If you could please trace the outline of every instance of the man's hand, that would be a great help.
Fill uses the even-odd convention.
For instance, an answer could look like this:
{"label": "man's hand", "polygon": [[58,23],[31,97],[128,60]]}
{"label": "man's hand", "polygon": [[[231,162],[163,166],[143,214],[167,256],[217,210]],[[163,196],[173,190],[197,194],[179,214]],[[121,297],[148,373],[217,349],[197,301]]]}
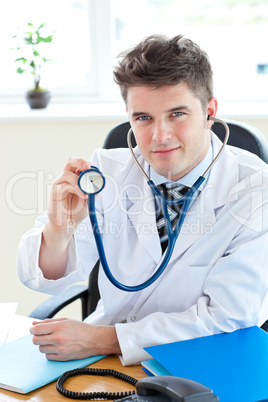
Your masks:
{"label": "man's hand", "polygon": [[39,265],[45,278],[54,280],[62,277],[65,273],[68,261],[68,252],[70,240],[78,225],[88,214],[87,201],[87,196],[79,188],[77,184],[79,173],[90,168],[91,164],[83,159],[75,158],[69,158],[62,174],[54,181],[50,196],[48,211],[48,215],[49,219],[44,228],[42,235],[42,241],[39,256]]}
{"label": "man's hand", "polygon": [[58,231],[62,231],[64,234],[71,235],[74,230],[77,226],[87,215],[87,195],[80,190],[77,184],[79,173],[90,168],[91,164],[83,159],[79,158],[69,158],[62,174],[54,181],[50,196],[50,201],[48,211],[50,227]]}
{"label": "man's hand", "polygon": [[46,354],[46,358],[50,360],[65,361],[85,358],[91,356],[102,354],[121,354],[120,347],[117,338],[116,332],[114,326],[95,326],[85,323],[69,319],[62,318],[64,319],[47,319],[40,322],[33,322],[30,332],[33,336],[33,342],[35,345],[39,345],[40,352]]}

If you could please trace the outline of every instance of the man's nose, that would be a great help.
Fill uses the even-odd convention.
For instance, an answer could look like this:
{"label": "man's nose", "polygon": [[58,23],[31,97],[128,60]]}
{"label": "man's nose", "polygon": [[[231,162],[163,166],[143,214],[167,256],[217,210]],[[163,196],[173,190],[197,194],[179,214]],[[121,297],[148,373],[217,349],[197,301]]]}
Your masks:
{"label": "man's nose", "polygon": [[160,123],[155,123],[153,129],[153,140],[159,144],[163,144],[168,141],[172,138],[172,133],[170,127],[166,124],[162,122],[158,122]]}

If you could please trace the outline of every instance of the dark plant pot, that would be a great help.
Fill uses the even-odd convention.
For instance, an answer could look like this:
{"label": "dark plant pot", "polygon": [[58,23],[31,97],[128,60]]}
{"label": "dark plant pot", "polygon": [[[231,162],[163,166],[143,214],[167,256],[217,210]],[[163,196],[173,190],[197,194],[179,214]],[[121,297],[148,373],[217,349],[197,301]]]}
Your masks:
{"label": "dark plant pot", "polygon": [[45,90],[41,91],[29,90],[26,94],[26,99],[31,109],[37,109],[46,108],[50,100],[51,94],[50,96],[50,92]]}

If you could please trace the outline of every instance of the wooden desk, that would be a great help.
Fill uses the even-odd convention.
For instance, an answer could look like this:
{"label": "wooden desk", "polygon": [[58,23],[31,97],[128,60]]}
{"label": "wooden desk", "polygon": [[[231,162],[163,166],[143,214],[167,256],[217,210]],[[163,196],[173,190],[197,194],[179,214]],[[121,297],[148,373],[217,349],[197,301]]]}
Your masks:
{"label": "wooden desk", "polygon": [[[97,391],[112,392],[119,392],[131,390],[136,390],[131,385],[115,378],[111,377],[88,376],[82,375],[84,376],[75,377],[68,380],[64,383],[65,388],[69,389],[75,392],[93,392]],[[56,381],[36,390],[24,395],[0,389],[0,401],[3,402],[28,401],[39,402],[67,402],[72,400],[60,395],[56,389]],[[117,356],[109,356],[87,367],[98,368],[113,369],[127,374],[139,380],[140,379],[147,376],[140,365],[124,367]]]}
{"label": "wooden desk", "polygon": [[[98,391],[111,392],[122,392],[131,390],[135,390],[135,388],[129,384],[120,380],[110,377],[88,376],[84,375],[68,379],[64,385],[66,388],[76,392],[94,392]],[[58,393],[56,389],[56,381],[55,381],[47,385],[25,395],[0,389],[0,402],[30,401],[35,402],[53,402],[57,401],[62,402],[67,402],[72,400],[65,397]],[[121,363],[120,359],[116,356],[109,356],[87,367],[97,368],[113,369],[117,371],[122,372],[139,380],[140,379],[147,376],[140,365],[124,367]],[[16,325],[11,334],[11,341],[15,337],[14,334],[20,333],[21,336],[28,332],[28,328],[31,320],[22,320],[17,317]],[[24,321],[27,324],[23,328]]]}

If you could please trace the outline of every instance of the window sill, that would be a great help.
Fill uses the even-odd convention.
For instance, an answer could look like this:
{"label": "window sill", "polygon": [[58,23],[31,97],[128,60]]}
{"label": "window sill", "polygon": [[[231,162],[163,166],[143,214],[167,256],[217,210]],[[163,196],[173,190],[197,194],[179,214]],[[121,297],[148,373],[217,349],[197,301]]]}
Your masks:
{"label": "window sill", "polygon": [[[45,109],[39,109],[31,110],[27,104],[5,104],[0,105],[0,122],[37,121],[77,121],[90,120],[94,121],[113,120],[127,120],[128,118],[124,103],[101,103],[95,104],[91,103],[85,104],[62,104],[52,103]],[[223,102],[219,104],[217,116],[224,118],[242,120],[245,119],[268,119],[268,102]]]}
{"label": "window sill", "polygon": [[30,109],[27,104],[10,104],[0,105],[0,121],[8,121],[12,122],[25,121],[54,121],[99,120],[107,120],[128,119],[124,104],[89,104],[62,104],[50,103],[46,109]]}

